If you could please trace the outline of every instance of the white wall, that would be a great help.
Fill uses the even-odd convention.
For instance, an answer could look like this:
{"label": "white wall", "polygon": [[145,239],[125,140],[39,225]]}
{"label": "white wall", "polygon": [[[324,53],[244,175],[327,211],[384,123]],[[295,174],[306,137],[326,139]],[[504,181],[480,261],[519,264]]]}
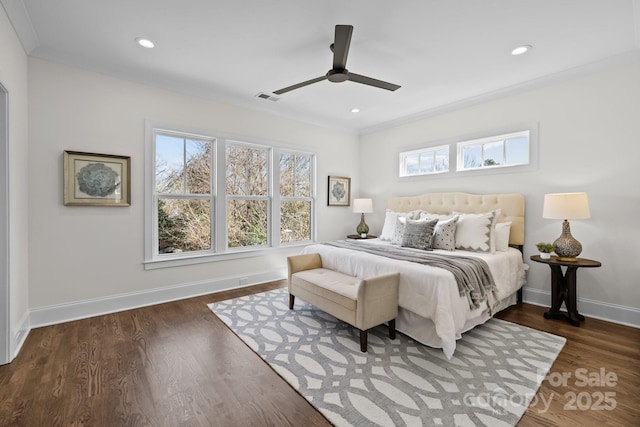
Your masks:
{"label": "white wall", "polygon": [[[9,209],[9,284],[0,284],[0,290],[3,286],[8,286],[9,294],[9,359],[12,359],[21,343],[17,337],[21,330],[28,328],[27,316],[28,310],[28,237],[29,233],[27,213],[28,209],[28,115],[27,93],[28,89],[27,70],[27,57],[8,19],[4,9],[0,7],[0,82],[8,92],[9,104],[8,119],[9,137]],[[5,316],[6,300],[0,301],[0,309]],[[0,330],[0,339],[6,342],[5,331]],[[1,354],[0,363],[8,362]],[[1,173],[6,174],[5,167],[3,163]],[[2,272],[2,281],[7,272]]]}
{"label": "white wall", "polygon": [[[301,249],[274,252],[267,256],[145,271],[143,267],[144,245],[144,140],[145,119],[201,130],[219,131],[263,140],[309,147],[317,151],[318,173],[319,240],[337,239],[351,230],[358,220],[347,208],[326,207],[327,174],[351,176],[356,172],[357,136],[248,110],[225,105],[42,60],[29,58],[30,180],[28,192],[30,201],[30,307],[37,312],[52,306],[133,293],[148,292],[182,284],[190,284],[248,275],[247,262],[251,262],[250,272],[280,272],[286,270],[285,255]],[[69,207],[63,205],[62,150],[71,150],[131,156],[132,178],[132,207]],[[37,323],[55,321],[39,315]],[[353,187],[357,192],[357,179]]]}
{"label": "white wall", "polygon": [[[583,305],[592,301],[609,310],[640,312],[638,268],[640,229],[633,220],[640,203],[638,159],[640,155],[638,140],[640,121],[640,64],[622,66],[406,124],[359,137],[341,132],[217,103],[33,58],[29,59],[29,179],[22,175],[20,182],[30,184],[18,193],[29,197],[29,227],[19,229],[29,236],[29,276],[29,306],[36,314],[84,303],[93,309],[116,296],[125,296],[114,307],[131,296],[183,285],[206,283],[247,275],[247,261],[255,273],[284,271],[286,255],[294,251],[280,251],[254,258],[148,271],[143,269],[144,119],[198,129],[227,132],[270,141],[314,147],[318,154],[319,240],[337,239],[352,232],[359,218],[347,208],[326,207],[327,175],[352,176],[353,197],[373,196],[377,212],[366,216],[373,233],[381,227],[385,201],[389,196],[418,194],[432,191],[519,192],[525,194],[527,206],[525,259],[535,252],[536,241],[552,241],[560,234],[560,222],[541,219],[543,194],[551,192],[588,191],[591,203],[592,219],[572,222],[572,232],[584,245],[583,257],[601,260],[603,268],[578,271],[579,295]],[[539,170],[523,173],[480,176],[471,180],[460,177],[401,181],[396,177],[398,149],[533,121],[539,124]],[[130,155],[132,159],[132,206],[128,208],[66,207],[62,204],[62,150],[71,150]],[[549,267],[531,263],[528,284],[530,298],[549,291]],[[47,323],[45,315],[38,317],[37,324]],[[16,206],[27,206],[23,199]],[[182,296],[179,288],[173,295]]]}
{"label": "white wall", "polygon": [[[541,214],[544,193],[586,191],[590,199],[591,219],[571,221],[572,234],[584,245],[581,257],[602,261],[601,269],[579,269],[577,279],[582,308],[595,310],[589,300],[605,304],[596,304],[609,310],[610,319],[629,306],[637,322],[640,310],[640,230],[637,219],[640,204],[640,66],[637,62],[631,65],[617,66],[585,76],[533,89],[492,101],[365,135],[361,138],[360,181],[367,183],[362,192],[374,197],[378,208],[375,215],[370,215],[370,226],[379,231],[383,221],[384,201],[391,195],[413,195],[427,192],[462,191],[473,193],[523,193],[526,199],[525,259],[536,253],[535,242],[552,241],[561,234],[561,221],[542,219]],[[539,123],[539,169],[531,172],[465,177],[419,179],[400,181],[397,176],[397,154],[400,148],[462,136],[530,122]],[[550,272],[547,266],[529,261],[531,265],[528,275],[529,296],[535,298],[539,290],[548,292],[550,287]]]}

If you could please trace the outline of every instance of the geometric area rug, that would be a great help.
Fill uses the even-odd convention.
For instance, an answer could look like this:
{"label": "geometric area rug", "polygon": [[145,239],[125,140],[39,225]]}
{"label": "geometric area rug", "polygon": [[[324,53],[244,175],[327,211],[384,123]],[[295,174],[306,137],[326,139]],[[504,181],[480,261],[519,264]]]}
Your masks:
{"label": "geometric area rug", "polygon": [[447,360],[441,349],[427,347],[399,332],[394,341],[388,338],[388,329],[384,324],[369,331],[368,353],[361,353],[359,347],[359,335],[356,329],[297,298],[294,310],[289,310],[287,288],[280,289],[210,304],[209,308],[247,345],[270,365],[274,370],[336,426],[515,426],[531,403],[539,387],[565,343],[564,338],[497,319],[492,319],[464,334],[456,344],[456,350],[451,360]]}

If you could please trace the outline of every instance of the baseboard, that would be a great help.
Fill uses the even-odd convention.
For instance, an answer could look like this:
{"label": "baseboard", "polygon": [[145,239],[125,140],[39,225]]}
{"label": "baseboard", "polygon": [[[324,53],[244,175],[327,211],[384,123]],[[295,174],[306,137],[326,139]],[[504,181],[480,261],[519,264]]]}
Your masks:
{"label": "baseboard", "polygon": [[[284,279],[286,275],[286,270],[273,270],[264,272],[189,283],[146,291],[117,295],[104,298],[86,300],[34,309],[21,320],[19,328],[15,338],[15,349],[14,354],[18,354],[30,330],[34,328],[55,324],[157,304],[238,288]],[[586,299],[578,298],[578,305],[580,313],[586,316],[633,327],[640,328],[640,309]],[[523,293],[523,302],[543,306],[550,306],[551,297],[549,291],[525,287]]]}
{"label": "baseboard", "polygon": [[[582,298],[578,298],[578,310],[583,316],[594,318],[637,328],[640,328],[640,309]],[[536,305],[550,307],[551,305],[551,296],[550,292],[533,288],[524,287],[523,298],[524,302]]]}
{"label": "baseboard", "polygon": [[30,322],[30,314],[27,310],[23,316],[18,323],[18,327],[13,330],[17,330],[11,341],[11,361],[18,355],[31,329]]}
{"label": "baseboard", "polygon": [[124,294],[38,308],[31,310],[29,318],[31,328],[35,328],[55,324],[147,306],[233,289],[279,280],[286,278],[286,270],[273,270],[270,271],[189,283],[145,291]]}

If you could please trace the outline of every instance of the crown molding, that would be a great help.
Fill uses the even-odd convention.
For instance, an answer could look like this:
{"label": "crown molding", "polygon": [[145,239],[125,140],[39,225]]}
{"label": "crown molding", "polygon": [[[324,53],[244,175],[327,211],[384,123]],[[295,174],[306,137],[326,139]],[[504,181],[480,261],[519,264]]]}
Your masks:
{"label": "crown molding", "polygon": [[640,50],[640,0],[633,0],[632,6],[635,41],[635,45],[636,49]]}
{"label": "crown molding", "polygon": [[465,108],[531,90],[536,89],[608,69],[636,63],[640,63],[640,49],[636,49],[600,60],[545,76],[469,98],[463,99],[444,105],[361,129],[358,135],[362,136],[390,129]]}
{"label": "crown molding", "polygon": [[27,55],[28,55],[41,44],[40,43],[23,0],[0,0],[11,23]]}

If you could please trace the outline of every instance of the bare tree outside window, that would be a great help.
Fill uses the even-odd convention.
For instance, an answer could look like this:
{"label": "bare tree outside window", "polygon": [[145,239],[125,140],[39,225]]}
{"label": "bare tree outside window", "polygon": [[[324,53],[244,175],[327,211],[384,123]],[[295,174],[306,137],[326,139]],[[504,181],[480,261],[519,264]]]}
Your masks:
{"label": "bare tree outside window", "polygon": [[235,143],[228,143],[226,149],[226,158],[225,162],[226,174],[227,216],[228,231],[227,229],[228,245],[231,248],[249,246],[266,245],[268,241],[268,215],[269,205],[268,168],[269,152],[267,148]]}
{"label": "bare tree outside window", "polygon": [[311,186],[312,178],[312,158],[309,154],[291,153],[281,153],[280,158],[280,219],[281,223],[280,232],[280,242],[285,243],[311,240],[312,190]]}
{"label": "bare tree outside window", "polygon": [[168,135],[156,135],[156,184],[158,216],[158,253],[167,253],[199,251],[211,249],[211,184],[212,180],[211,168],[212,142]]}
{"label": "bare tree outside window", "polygon": [[[156,131],[154,135],[155,165],[155,176],[153,198],[157,214],[155,225],[157,238],[155,255],[171,258],[171,254],[196,252],[223,253],[233,249],[275,245],[312,240],[312,230],[314,194],[313,155],[254,144],[204,137],[200,138],[171,131]],[[279,204],[273,206],[272,174],[274,175]],[[280,224],[279,236],[274,235],[277,231],[271,224]],[[222,173],[217,173],[219,181],[216,185],[216,168]],[[218,229],[222,223],[226,226],[224,230]]]}

